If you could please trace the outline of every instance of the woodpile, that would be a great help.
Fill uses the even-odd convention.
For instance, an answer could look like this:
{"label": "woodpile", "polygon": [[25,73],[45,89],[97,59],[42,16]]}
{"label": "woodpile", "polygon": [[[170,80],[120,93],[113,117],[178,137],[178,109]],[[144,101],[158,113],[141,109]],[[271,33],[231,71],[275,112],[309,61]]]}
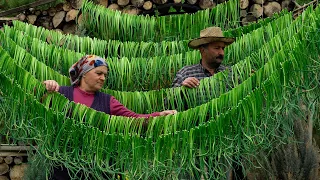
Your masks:
{"label": "woodpile", "polygon": [[[46,10],[42,10],[42,11],[31,8],[23,13],[21,13],[17,16],[20,21],[28,22],[29,23],[37,26],[41,26],[45,28],[50,30],[55,29],[58,31],[65,33],[75,33],[77,25],[76,21],[79,15],[79,10],[81,7],[82,0],[69,0],[63,4],[59,4]],[[100,0],[100,2],[106,5],[108,4],[108,0]]]}
{"label": "woodpile", "polygon": [[270,17],[275,13],[277,13],[284,9],[291,11],[296,7],[295,3],[291,0],[244,0],[240,0],[240,14],[242,25],[246,25],[252,22],[256,22],[258,19]]}
{"label": "woodpile", "polygon": [[[156,14],[161,15],[187,13],[192,13],[202,9],[206,9],[215,7],[219,3],[225,2],[227,0],[187,0],[183,1],[179,0],[92,0],[96,3],[109,9],[121,11],[124,13],[136,15],[147,15],[145,14],[154,15]],[[22,13],[12,19],[13,20],[20,20],[38,26],[42,26],[48,29],[55,29],[66,34],[69,33],[75,34],[77,31],[77,24],[81,24],[82,15],[81,15],[79,10],[83,0],[68,0],[63,4],[59,4],[46,10],[39,11],[31,8],[24,13]],[[240,0],[240,16],[242,25],[246,25],[252,22],[255,22],[259,19],[269,17],[285,8],[291,11],[298,6],[295,1],[291,0]]]}
{"label": "woodpile", "polygon": [[18,146],[4,145],[0,145],[0,180],[22,180],[25,173],[26,168],[28,167],[27,162],[27,155],[26,151],[30,149],[28,146]]}

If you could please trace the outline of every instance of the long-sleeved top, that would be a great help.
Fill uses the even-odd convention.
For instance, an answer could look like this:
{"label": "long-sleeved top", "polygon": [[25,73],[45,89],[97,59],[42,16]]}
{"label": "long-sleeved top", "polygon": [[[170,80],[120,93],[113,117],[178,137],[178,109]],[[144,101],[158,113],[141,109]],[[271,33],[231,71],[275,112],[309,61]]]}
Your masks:
{"label": "long-sleeved top", "polygon": [[[207,77],[211,77],[212,75],[209,71],[202,66],[201,62],[198,64],[186,66],[179,70],[176,75],[175,79],[173,81],[172,85],[173,87],[177,87],[181,86],[183,81],[187,78],[190,77],[194,77],[200,80]],[[220,65],[216,70],[215,74],[221,71],[224,71],[227,67]]]}
{"label": "long-sleeved top", "polygon": [[[95,102],[95,98],[100,98],[99,100],[105,101],[104,100],[108,101],[105,106],[109,106],[109,109],[106,111],[101,110],[111,115],[121,116],[139,118],[147,118],[151,117],[160,116],[160,112],[155,112],[151,114],[138,114],[130,110],[123,105],[114,97],[109,95],[107,96],[97,97],[95,92],[94,94],[88,93],[82,90],[78,87],[73,87],[73,94],[73,98],[69,97],[68,93],[67,93],[72,87],[67,87],[64,86],[60,87],[59,92],[61,93],[71,100],[72,100],[77,103],[83,104],[94,109],[98,110],[100,109],[94,108],[94,103],[96,104],[98,103],[97,99]],[[99,92],[103,95],[107,95],[107,94]],[[108,97],[110,98],[105,98]],[[101,107],[104,108],[106,107]]]}

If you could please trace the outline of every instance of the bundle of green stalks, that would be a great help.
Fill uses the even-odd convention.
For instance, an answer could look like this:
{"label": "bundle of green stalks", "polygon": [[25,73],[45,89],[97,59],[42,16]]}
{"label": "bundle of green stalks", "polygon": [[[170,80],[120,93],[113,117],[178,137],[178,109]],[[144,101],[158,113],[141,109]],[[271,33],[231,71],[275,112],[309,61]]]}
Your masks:
{"label": "bundle of green stalks", "polygon": [[[186,65],[195,63],[199,56],[197,52],[185,49],[168,56],[166,46],[161,46],[156,42],[152,45],[166,49],[156,56],[142,58],[105,56],[110,66],[110,79],[102,91],[114,96],[127,107],[139,113],[148,113],[169,108],[178,110],[178,114],[151,118],[148,125],[144,126],[144,119],[138,119],[109,115],[70,101],[59,93],[46,93],[43,80],[54,79],[61,85],[71,85],[67,76],[68,67],[80,57],[89,52],[104,53],[106,47],[118,47],[95,39],[59,35],[17,22],[13,28],[5,27],[4,32],[0,32],[1,45],[0,50],[0,91],[4,103],[0,104],[6,115],[5,127],[13,139],[30,141],[37,145],[37,151],[49,166],[64,165],[75,178],[78,172],[89,179],[115,179],[119,177],[131,179],[225,179],[226,173],[232,167],[237,166],[242,167],[244,173],[257,166],[255,162],[261,162],[256,152],[270,152],[280,145],[289,142],[288,137],[293,136],[293,127],[297,120],[304,118],[305,114],[296,111],[299,102],[307,102],[313,124],[318,124],[319,110],[318,106],[319,102],[320,38],[318,31],[320,27],[320,7],[310,7],[294,21],[291,14],[286,12],[273,19],[247,29],[238,29],[234,31],[238,36],[235,43],[227,47],[225,64],[230,66],[230,70],[217,73],[213,77],[202,79],[199,88],[189,89],[184,87],[170,88],[168,82],[159,82],[150,74],[158,73],[157,68],[164,68],[162,77],[169,82],[178,69]],[[133,77],[142,83],[135,86],[129,82]],[[92,42],[101,42],[104,48],[90,46]],[[137,55],[139,48],[125,54]],[[116,78],[121,78],[123,83],[116,83]],[[50,170],[46,169],[46,175],[48,179]],[[211,14],[217,14],[217,10],[212,10]],[[218,18],[216,22],[224,22]],[[60,44],[62,40],[68,44]],[[177,44],[182,41],[172,41]],[[86,46],[80,43],[87,42]]]}

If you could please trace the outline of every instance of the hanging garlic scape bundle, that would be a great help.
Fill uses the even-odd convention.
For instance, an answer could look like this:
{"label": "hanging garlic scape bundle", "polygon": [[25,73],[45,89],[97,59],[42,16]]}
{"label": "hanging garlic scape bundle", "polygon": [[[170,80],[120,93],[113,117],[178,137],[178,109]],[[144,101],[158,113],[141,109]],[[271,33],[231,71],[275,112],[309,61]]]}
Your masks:
{"label": "hanging garlic scape bundle", "polygon": [[[111,69],[109,76],[107,88],[111,89],[124,91],[141,90],[148,90],[169,87],[176,71],[184,65],[194,64],[199,58],[199,52],[191,51],[184,54],[162,57],[156,57],[149,60],[147,59],[132,59],[129,61],[123,57],[119,62],[117,58],[109,62]],[[68,75],[68,68],[73,64],[75,60],[84,55],[79,53],[70,54],[71,52],[59,47],[51,49],[53,45],[50,45],[50,50],[46,51],[48,45],[46,43],[36,40],[30,39],[17,30],[13,31],[9,28],[5,27],[6,36],[12,37],[19,44],[25,45],[25,48],[32,46],[30,53],[39,59],[48,59],[48,64],[49,66],[65,75]],[[260,47],[273,36],[273,31],[272,34],[263,38],[256,38],[265,34],[265,28],[259,28],[250,35],[244,36],[247,38],[239,38],[237,42],[230,46],[226,50],[226,60],[227,64],[233,64],[249,55]],[[275,23],[279,24],[283,23],[283,29],[289,23],[284,23],[284,20],[293,21],[290,15],[279,18]],[[50,55],[52,51],[57,52],[55,57]],[[62,67],[54,67],[57,63],[64,66]],[[163,77],[154,76],[155,73]],[[278,29],[270,29],[276,32]],[[121,77],[122,81],[118,81],[119,77]],[[58,63],[60,58],[63,62]],[[253,42],[251,43],[243,43],[245,42]],[[241,44],[241,48],[237,47]],[[23,40],[26,42],[21,43]]]}
{"label": "hanging garlic scape bundle", "polygon": [[55,31],[51,31],[47,29],[18,21],[14,21],[13,24],[14,24],[13,29],[22,31],[25,34],[30,36],[60,47],[69,49],[78,52],[82,52],[88,54],[95,54],[100,56],[115,57],[127,57],[129,58],[142,57],[146,58],[156,56],[171,55],[180,53],[185,52],[189,50],[187,46],[188,40],[180,41],[172,41],[150,42],[123,42],[115,40],[101,40],[94,38],[85,37],[81,37],[74,35],[64,35],[59,32]]}
{"label": "hanging garlic scape bundle", "polygon": [[[179,109],[180,110],[185,108],[182,106],[184,99],[188,99],[192,104],[188,103],[188,107],[194,107],[200,104],[198,102],[205,102],[208,100],[219,96],[219,94],[225,92],[225,87],[218,84],[224,84],[228,82],[228,75],[224,74],[223,73],[220,79],[218,73],[211,83],[205,82],[212,87],[223,87],[222,91],[217,88],[216,93],[211,93],[206,88],[207,86],[202,87],[205,89],[199,88],[199,92],[196,90],[188,90],[188,93],[181,91],[180,89],[171,91],[172,90],[164,91],[166,90],[156,91],[152,91],[144,93],[140,93],[138,92],[134,93],[126,92],[118,92],[107,90],[106,92],[113,95],[128,107],[138,112],[151,112],[156,109],[160,110],[164,108],[163,103],[164,97],[175,97],[173,98],[167,98],[170,99],[168,103],[171,107]],[[233,83],[237,83],[239,82],[234,80],[235,79],[242,81],[246,80],[246,76],[239,76],[239,73],[243,75],[245,71],[239,71],[239,65],[233,71],[234,73]],[[254,54],[256,58],[263,57],[265,53],[263,52],[275,46],[275,44],[267,43],[264,48],[268,49],[262,49],[259,54]],[[257,65],[252,67],[250,66],[245,66],[248,67],[245,74],[247,75],[250,74],[251,68],[256,69],[262,66],[257,64],[258,60],[252,58],[248,61]],[[284,31],[280,37],[285,39],[289,39],[291,32]],[[64,80],[60,82],[60,74],[56,78],[61,84],[68,81],[68,77],[64,77]],[[135,99],[137,100],[133,102],[141,102],[141,106],[137,106],[129,99]],[[199,101],[198,97],[200,91],[203,96],[205,100]],[[229,87],[234,87],[235,85],[230,84]],[[271,53],[276,52],[272,50],[269,54]],[[44,78],[40,80],[45,80]],[[174,106],[177,104],[179,106]],[[277,42],[281,42],[280,40]],[[149,103],[142,103],[147,102]]]}
{"label": "hanging garlic scape bundle", "polygon": [[[28,128],[30,134],[39,138],[39,151],[52,160],[62,163],[75,172],[83,168],[96,177],[101,177],[102,172],[106,172],[110,175],[127,171],[126,176],[133,177],[155,178],[159,176],[177,178],[181,175],[187,175],[197,178],[207,173],[211,176],[218,178],[216,173],[222,173],[221,160],[231,158],[231,154],[235,155],[238,150],[239,135],[246,134],[248,143],[245,145],[245,149],[241,149],[244,153],[251,147],[265,147],[270,145],[268,133],[263,134],[257,139],[251,139],[250,135],[254,135],[255,129],[259,128],[259,124],[267,124],[273,128],[282,122],[272,119],[258,119],[265,103],[269,109],[273,105],[277,106],[278,102],[273,100],[282,97],[282,84],[288,85],[290,81],[299,81],[301,76],[297,76],[291,64],[302,63],[309,63],[307,58],[297,59],[291,58],[282,64],[283,69],[271,68],[275,70],[268,79],[261,84],[261,88],[257,88],[249,95],[226,112],[222,113],[213,120],[201,124],[188,130],[164,134],[160,136],[150,136],[142,137],[138,128],[134,133],[128,133],[132,128],[128,125],[128,121],[120,121],[114,120],[114,125],[107,128],[108,132],[102,132],[95,128],[82,124],[76,119],[66,119],[62,115],[44,108],[44,105],[36,101],[24,92],[32,92],[33,87],[37,85],[33,78],[15,78],[24,90],[18,93],[19,86],[12,84],[11,80],[3,81],[4,77],[1,73],[2,84],[0,88],[8,94],[13,91],[12,95],[21,97],[29,106],[21,106],[27,110],[19,112],[28,112],[28,123],[22,121],[17,123],[23,126],[32,123],[37,128]],[[177,123],[179,115],[165,117],[164,123],[170,119]],[[298,54],[305,50],[302,45],[294,49]],[[77,109],[79,116],[83,116],[83,112],[87,107]],[[62,111],[66,104],[55,102]],[[12,69],[26,77],[28,73]],[[195,164],[195,158],[200,161],[199,170]],[[87,114],[86,119],[95,119],[93,115]],[[281,72],[288,76],[280,79]],[[81,167],[73,166],[81,162]],[[5,62],[2,55],[0,62]],[[264,143],[256,144],[262,139]],[[118,133],[122,128],[124,133]],[[224,150],[222,155],[220,147]],[[178,171],[175,167],[180,167]],[[291,61],[295,63],[287,63]],[[234,139],[226,138],[233,137]]]}
{"label": "hanging garlic scape bundle", "polygon": [[193,14],[188,14],[169,16],[158,17],[140,16],[134,16],[115,11],[96,5],[91,2],[84,2],[82,9],[83,11],[83,26],[96,37],[107,40],[111,39],[125,41],[153,41],[157,42],[165,40],[186,40],[192,38],[197,37],[200,30],[210,26],[219,26],[223,29],[233,28],[239,26],[239,2],[236,0],[231,0],[229,1],[218,5],[210,10],[203,10]]}

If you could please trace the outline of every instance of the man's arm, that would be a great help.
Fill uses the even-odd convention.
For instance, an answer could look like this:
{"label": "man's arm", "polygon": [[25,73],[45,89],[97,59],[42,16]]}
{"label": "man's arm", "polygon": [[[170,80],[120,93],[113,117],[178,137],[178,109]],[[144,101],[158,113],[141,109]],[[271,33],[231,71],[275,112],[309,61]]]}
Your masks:
{"label": "man's arm", "polygon": [[174,80],[173,79],[172,87],[178,87],[183,86],[191,88],[194,88],[198,87],[200,83],[198,79],[194,77],[185,77],[179,72],[178,72]]}

